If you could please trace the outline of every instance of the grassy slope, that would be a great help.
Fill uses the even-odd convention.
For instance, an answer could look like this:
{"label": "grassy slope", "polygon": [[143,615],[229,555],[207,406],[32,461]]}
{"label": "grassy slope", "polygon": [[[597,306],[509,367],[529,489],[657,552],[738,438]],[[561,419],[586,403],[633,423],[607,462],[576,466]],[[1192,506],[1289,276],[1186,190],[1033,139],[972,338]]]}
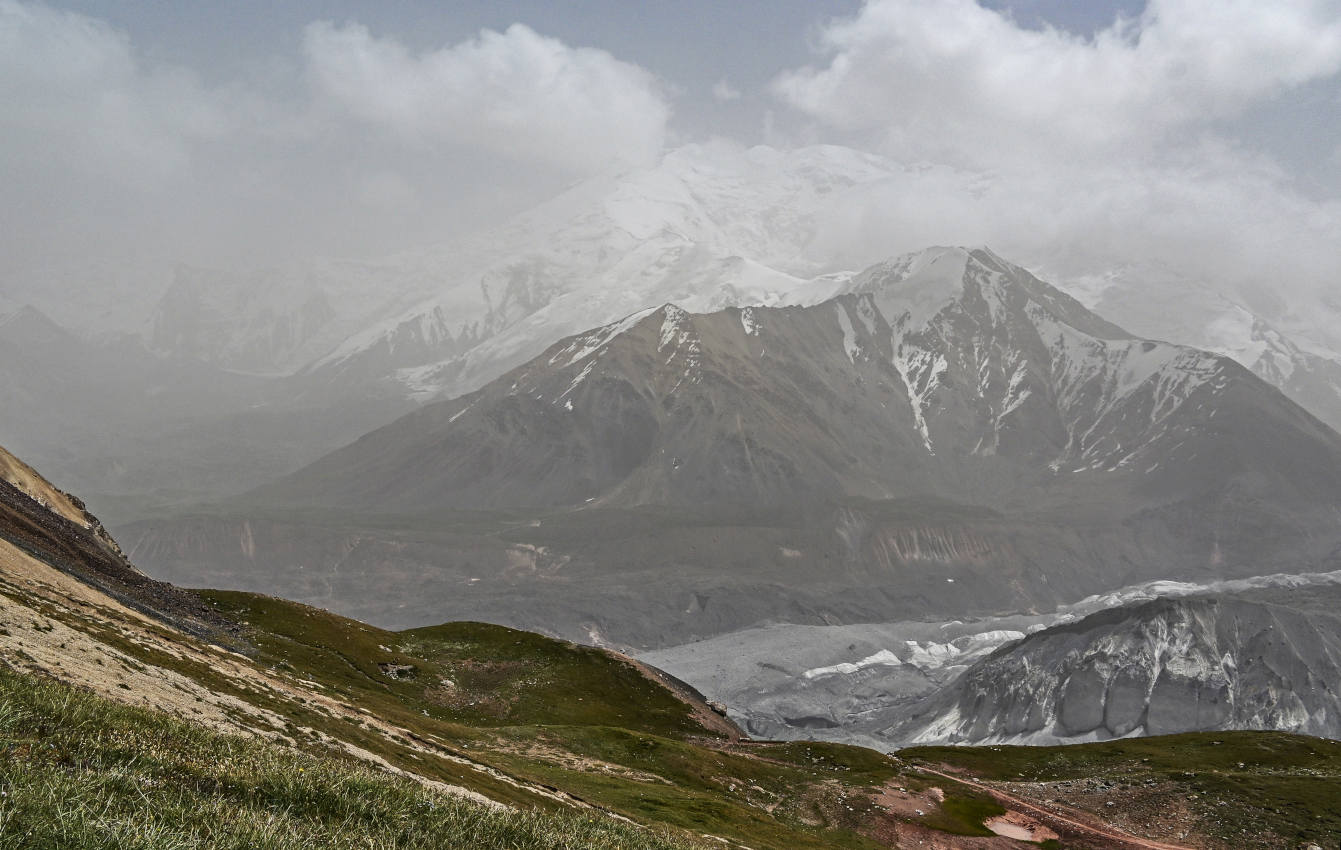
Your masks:
{"label": "grassy slope", "polygon": [[[684,703],[628,665],[603,652],[504,627],[477,623],[455,623],[401,632],[384,631],[313,607],[248,593],[212,591],[203,593],[223,614],[247,623],[260,653],[258,660],[301,675],[378,712],[379,716],[401,720],[427,715],[438,720],[476,727],[546,723],[560,725],[627,725],[662,734],[703,733]],[[380,663],[411,668],[397,678],[381,670]]]}
{"label": "grassy slope", "polygon": [[[506,628],[469,622],[392,633],[295,603],[242,593],[207,593],[218,613],[248,624],[246,637],[256,648],[255,663],[310,693],[354,708],[353,721],[306,698],[286,699],[269,689],[248,689],[204,664],[102,631],[101,638],[148,665],[162,666],[282,716],[287,746],[225,737],[149,712],[119,708],[54,684],[0,675],[0,780],[0,837],[25,839],[24,847],[169,847],[450,846],[454,836],[472,836],[464,846],[550,847],[667,846],[713,834],[753,848],[876,848],[877,825],[890,819],[872,800],[881,787],[944,788],[947,798],[915,822],[957,835],[984,835],[983,820],[1001,810],[981,794],[917,771],[917,760],[958,765],[985,779],[1057,789],[1056,782],[1101,777],[1117,790],[1160,782],[1156,790],[1206,801],[1196,833],[1219,836],[1227,847],[1246,834],[1281,839],[1260,846],[1285,846],[1341,828],[1333,801],[1341,798],[1341,744],[1263,734],[1196,736],[1060,748],[916,749],[893,759],[868,750],[818,743],[741,744],[699,725],[688,705],[614,655]],[[520,809],[506,816],[436,794],[333,753],[332,740],[351,742],[405,771],[474,789]],[[574,802],[606,810],[653,828],[623,833],[608,817],[593,821],[574,814]],[[49,603],[32,610],[57,620],[71,616]],[[410,739],[375,728],[380,721],[407,731]],[[331,844],[335,833],[351,836],[349,844]],[[557,795],[536,794],[544,786],[563,790]]]}
{"label": "grassy slope", "polygon": [[198,847],[303,850],[310,848],[593,848],[665,850],[703,846],[656,830],[648,830],[590,814],[528,812],[491,808],[433,792],[412,779],[394,776],[348,759],[317,757],[266,741],[221,734],[147,710],[122,706],[65,685],[0,669],[0,838],[7,849],[104,848],[111,850],[175,850]]}
{"label": "grassy slope", "polygon": [[[296,603],[238,592],[207,592],[206,596],[224,613],[249,624],[260,661],[307,680],[386,719],[431,733],[508,775],[562,789],[585,802],[637,820],[732,838],[755,848],[874,847],[857,832],[868,806],[847,806],[898,773],[893,761],[871,751],[836,745],[813,745],[826,756],[821,762],[804,765],[737,751],[693,719],[688,706],[624,661],[605,652],[499,626],[462,623],[392,633]],[[380,668],[383,662],[413,669],[413,678],[391,678]],[[849,762],[861,763],[863,770],[854,772]]]}
{"label": "grassy slope", "polygon": [[1155,804],[1174,801],[1189,808],[1199,834],[1211,836],[1228,846],[1295,847],[1314,840],[1327,848],[1341,844],[1341,742],[1273,732],[1215,732],[1052,747],[916,748],[899,752],[909,762],[951,765],[982,779],[1011,783],[1016,788],[1040,787],[1044,796],[1066,795],[1070,791],[1080,792],[1097,778],[1103,780],[1102,793],[1118,801],[1148,792]]}

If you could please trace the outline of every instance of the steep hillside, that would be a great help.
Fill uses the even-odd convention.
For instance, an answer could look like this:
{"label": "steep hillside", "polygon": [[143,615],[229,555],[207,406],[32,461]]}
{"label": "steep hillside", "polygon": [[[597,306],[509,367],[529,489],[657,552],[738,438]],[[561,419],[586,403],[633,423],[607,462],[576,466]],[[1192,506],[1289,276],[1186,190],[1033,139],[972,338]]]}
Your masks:
{"label": "steep hillside", "polygon": [[0,446],[0,479],[29,497],[39,505],[65,520],[90,531],[112,551],[120,551],[115,542],[97,519],[90,514],[82,501],[58,489],[25,463]]}
{"label": "steep hillside", "polygon": [[1120,586],[1161,578],[1209,579],[1257,574],[1262,563],[1300,573],[1330,562],[1341,538],[1333,520],[1341,501],[1341,438],[1229,358],[1133,337],[987,250],[933,249],[868,269],[845,286],[848,291],[816,307],[734,308],[701,316],[667,305],[565,340],[476,393],[416,411],[301,471],[220,509],[125,529],[135,558],[166,578],[190,584],[215,583],[294,596],[394,626],[476,615],[574,638],[643,647],[679,643],[768,621],[847,623],[1044,609]]}

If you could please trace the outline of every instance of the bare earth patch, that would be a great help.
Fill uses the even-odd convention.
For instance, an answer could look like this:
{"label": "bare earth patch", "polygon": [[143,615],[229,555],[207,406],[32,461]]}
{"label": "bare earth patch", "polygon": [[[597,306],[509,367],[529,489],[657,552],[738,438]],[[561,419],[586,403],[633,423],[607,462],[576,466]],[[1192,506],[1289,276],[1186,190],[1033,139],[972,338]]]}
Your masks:
{"label": "bare earth patch", "polygon": [[1058,834],[1033,818],[1020,812],[1008,811],[1005,815],[985,820],[984,825],[997,835],[1022,841],[1037,843],[1060,838]]}

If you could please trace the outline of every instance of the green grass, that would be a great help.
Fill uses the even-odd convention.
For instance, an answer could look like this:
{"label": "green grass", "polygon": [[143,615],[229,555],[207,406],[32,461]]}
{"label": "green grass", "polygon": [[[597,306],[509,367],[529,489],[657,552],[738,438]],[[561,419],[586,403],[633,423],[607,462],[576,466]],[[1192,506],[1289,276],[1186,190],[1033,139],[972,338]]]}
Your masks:
{"label": "green grass", "polygon": [[439,688],[432,699],[456,720],[476,725],[527,724],[621,726],[664,735],[707,734],[691,717],[688,706],[632,666],[597,649],[554,640],[532,633],[482,623],[453,623],[401,632],[396,645],[405,653],[427,660],[450,680],[452,688]]}
{"label": "green grass", "polygon": [[[386,631],[306,605],[242,592],[208,591],[201,593],[224,614],[249,624],[259,661],[316,682],[385,716],[401,721],[423,715],[472,727],[538,725],[618,725],[666,735],[707,734],[692,718],[689,707],[627,663],[604,652],[531,633],[484,623],[455,623],[400,632]],[[381,669],[382,662],[412,668],[408,678],[391,678]]]}
{"label": "green grass", "polygon": [[929,827],[954,834],[970,836],[991,836],[995,834],[984,825],[986,819],[1005,814],[1006,809],[993,799],[985,795],[971,795],[955,793],[947,795],[939,810],[931,812],[924,820],[924,824]]}
{"label": "green grass", "polygon": [[[499,626],[477,623],[455,623],[400,632],[383,631],[309,606],[245,593],[210,591],[204,594],[222,613],[248,624],[259,662],[319,685],[383,718],[468,748],[470,757],[520,779],[553,787],[636,820],[729,837],[756,848],[875,847],[859,834],[858,799],[839,805],[837,800],[895,775],[891,760],[873,751],[827,744],[811,745],[815,760],[804,758],[805,744],[752,748],[748,755],[723,752],[719,735],[697,724],[686,704],[623,660],[602,651]],[[378,662],[402,665],[413,678],[390,678]],[[379,751],[372,741],[359,744]]]}
{"label": "green grass", "polygon": [[955,765],[983,779],[1019,782],[1062,782],[1101,778],[1114,784],[1119,793],[1157,783],[1163,793],[1187,803],[1198,812],[1205,832],[1233,845],[1248,836],[1276,836],[1284,847],[1314,841],[1331,848],[1341,843],[1341,742],[1275,732],[1220,732],[1187,734],[1090,744],[1047,747],[914,748],[898,753],[905,761]]}
{"label": "green grass", "polygon": [[220,734],[149,711],[124,707],[59,683],[0,669],[0,844],[13,850],[84,848],[159,850],[197,848],[263,848],[267,850],[464,848],[668,850],[702,846],[660,830],[649,830],[597,816],[494,809],[432,791],[410,779],[393,776],[350,761],[314,756],[260,740]]}
{"label": "green grass", "polygon": [[[648,778],[615,777],[598,772],[566,770],[556,764],[530,767],[545,781],[600,801],[640,821],[664,823],[688,830],[728,836],[755,848],[869,848],[879,846],[859,834],[874,812],[866,780],[875,780],[874,774],[853,780],[840,764],[807,767],[772,758],[774,745],[751,747],[744,751],[725,751],[624,729],[589,727],[504,730],[515,740],[532,739],[602,763],[619,766]],[[897,775],[892,762],[881,754],[870,754],[884,763],[882,780]]]}
{"label": "green grass", "polygon": [[[246,624],[255,660],[434,744],[443,758],[308,703],[244,687],[200,663],[125,640],[91,622],[79,626],[146,664],[157,664],[281,716],[294,748],[220,736],[152,714],[123,709],[47,682],[21,688],[12,672],[0,679],[0,833],[3,847],[512,847],[671,847],[679,836],[721,835],[759,850],[872,849],[871,826],[881,815],[870,796],[887,781],[918,790],[937,784],[947,797],[917,822],[949,834],[986,836],[983,822],[1003,809],[971,788],[918,772],[917,762],[951,763],[985,779],[1048,782],[1097,778],[1141,790],[1151,781],[1170,784],[1171,792],[1199,802],[1202,831],[1233,846],[1246,835],[1283,836],[1281,847],[1341,834],[1341,743],[1270,733],[1195,735],[1054,748],[951,748],[903,750],[896,759],[859,747],[807,742],[735,745],[696,723],[688,706],[622,659],[598,650],[498,626],[465,622],[393,633],[297,603],[244,593],[207,592],[219,612]],[[305,728],[357,745],[408,771],[480,790],[521,810],[502,814],[434,794],[418,785],[340,758]],[[534,792],[544,785],[653,828],[622,827],[609,818],[582,818],[555,800]],[[63,612],[36,606],[33,610],[60,620]],[[452,753],[503,775],[460,763]]]}

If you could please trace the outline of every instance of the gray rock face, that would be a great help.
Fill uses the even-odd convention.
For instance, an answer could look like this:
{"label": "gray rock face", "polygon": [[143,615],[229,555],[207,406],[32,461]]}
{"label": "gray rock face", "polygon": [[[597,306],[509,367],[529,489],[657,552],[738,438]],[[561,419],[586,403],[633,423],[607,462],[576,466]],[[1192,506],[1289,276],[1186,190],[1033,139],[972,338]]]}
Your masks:
{"label": "gray rock face", "polygon": [[1315,568],[1341,546],[1341,438],[1236,362],[1193,349],[1135,338],[989,250],[933,249],[873,267],[852,280],[847,292],[814,307],[749,308],[694,315],[668,305],[568,339],[475,393],[420,409],[233,505],[231,515],[164,521],[123,530],[138,561],[176,581],[240,586],[288,595],[391,625],[486,617],[570,636],[640,646],[666,645],[764,622],[863,622],[1047,607],[1152,578],[1250,575],[1265,561],[1296,572]]}
{"label": "gray rock face", "polygon": [[[1103,612],[1074,623],[1039,632],[977,663],[907,720],[880,733],[888,742],[1050,743],[1221,729],[1273,729],[1341,738],[1341,586],[1333,583],[1295,589],[1273,589],[1234,595],[1168,599]],[[1020,706],[1029,706],[1029,716],[1021,721]]]}
{"label": "gray rock face", "polygon": [[[1237,496],[1260,495],[1304,505],[1308,499],[1341,500],[1341,439],[1234,362],[1193,349],[1132,338],[1041,281],[984,250],[933,249],[870,269],[852,281],[850,293],[812,308],[749,308],[695,316],[670,305],[558,343],[542,356],[472,395],[417,411],[256,495],[262,499],[386,512],[448,508],[585,507],[589,505],[723,505],[775,509],[855,497],[878,499],[936,496],[981,504],[991,499],[1085,498],[1104,502],[1101,513],[1179,498],[1222,498],[1230,481]],[[886,541],[895,553],[957,559],[985,542],[932,529]]]}

